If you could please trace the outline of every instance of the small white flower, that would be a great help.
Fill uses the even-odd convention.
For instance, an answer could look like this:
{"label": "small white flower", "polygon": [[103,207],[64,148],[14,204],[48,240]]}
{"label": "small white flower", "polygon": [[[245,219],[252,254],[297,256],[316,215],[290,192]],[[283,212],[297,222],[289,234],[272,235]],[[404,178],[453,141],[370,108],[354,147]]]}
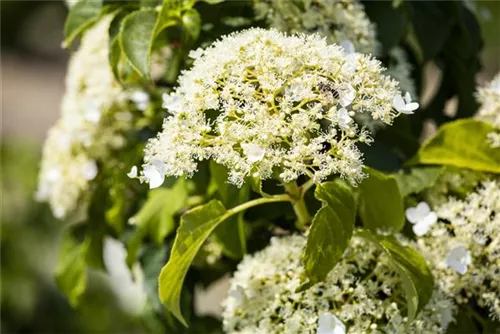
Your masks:
{"label": "small white flower", "polygon": [[413,113],[417,108],[418,110],[419,104],[416,102],[412,102],[412,100],[411,96],[409,92],[407,92],[404,98],[399,94],[396,95],[393,100],[393,107],[399,112],[403,114],[413,114]]}
{"label": "small white flower", "polygon": [[96,162],[92,160],[85,162],[81,169],[83,176],[85,180],[89,181],[95,178],[98,172],[98,170]]}
{"label": "small white flower", "polygon": [[131,172],[127,173],[127,176],[132,179],[137,177],[138,173],[138,170],[136,166],[133,166],[130,171]]}
{"label": "small white flower", "polygon": [[346,85],[339,90],[340,99],[339,103],[343,106],[341,107],[346,107],[350,105],[353,101],[356,95],[356,90],[350,85]]}
{"label": "small white flower", "polygon": [[135,103],[138,109],[143,111],[149,106],[150,100],[149,95],[145,92],[141,90],[135,90],[131,95],[129,99]]}
{"label": "small white flower", "polygon": [[339,125],[340,127],[345,129],[348,128],[349,128],[349,124],[352,122],[352,118],[350,117],[348,111],[344,108],[342,108],[338,110],[337,114]]}
{"label": "small white flower", "polygon": [[471,264],[471,260],[472,260],[470,252],[465,246],[460,245],[453,248],[448,254],[446,260],[446,264],[456,270],[459,274],[464,275],[467,271],[467,266]]}
{"label": "small white flower", "polygon": [[319,316],[318,323],[317,334],[346,334],[346,328],[344,324],[334,315],[330,313],[324,313]]}
{"label": "small white flower", "polygon": [[355,51],[355,47],[351,40],[344,40],[339,43],[339,44],[344,50],[347,54],[354,53]]}
{"label": "small white flower", "polygon": [[426,234],[430,229],[437,221],[437,216],[435,212],[431,211],[429,205],[425,202],[420,202],[416,207],[412,207],[407,209],[405,213],[407,218],[409,222],[413,224],[413,229],[414,233],[418,236],[422,236]]}
{"label": "small white flower", "polygon": [[171,95],[164,93],[162,96],[163,102],[162,107],[169,110],[170,111],[176,111],[179,107],[179,106],[182,101],[181,97],[173,94]]}
{"label": "small white flower", "polygon": [[249,144],[244,143],[240,145],[243,149],[248,159],[251,163],[254,163],[260,161],[264,158],[265,152],[265,150],[261,148],[261,147],[253,143]]}
{"label": "small white flower", "polygon": [[163,184],[165,176],[165,164],[161,160],[153,158],[150,164],[145,166],[143,172],[146,179],[149,184],[150,189],[159,187]]}
{"label": "small white flower", "polygon": [[236,289],[229,292],[230,296],[234,298],[237,304],[240,304],[245,301],[247,297],[243,288],[241,285],[237,285]]}

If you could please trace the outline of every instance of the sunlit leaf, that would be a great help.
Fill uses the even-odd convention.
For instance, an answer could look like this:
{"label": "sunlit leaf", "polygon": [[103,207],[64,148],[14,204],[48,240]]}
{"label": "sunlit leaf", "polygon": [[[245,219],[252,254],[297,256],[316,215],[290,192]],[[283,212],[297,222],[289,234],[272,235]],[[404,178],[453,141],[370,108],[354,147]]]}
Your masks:
{"label": "sunlit leaf", "polygon": [[102,7],[102,0],[81,0],[74,4],[74,6],[70,10],[65,22],[64,29],[64,34],[65,38],[64,43],[65,46],[69,46],[75,38],[87,28],[91,25],[97,21],[100,15]]}
{"label": "sunlit leaf", "polygon": [[439,167],[426,166],[428,167],[419,167],[413,168],[408,171],[402,170],[395,174],[394,175],[398,184],[400,191],[401,195],[405,197],[410,194],[419,193],[424,190],[433,186],[441,174],[443,169]]}
{"label": "sunlit leaf", "polygon": [[351,238],[353,231],[356,211],[354,198],[349,188],[343,185],[339,182],[326,182],[317,186],[315,190],[315,197],[322,202],[323,206],[318,211],[313,219],[303,256],[306,273],[313,283],[324,280],[326,276],[341,258]]}

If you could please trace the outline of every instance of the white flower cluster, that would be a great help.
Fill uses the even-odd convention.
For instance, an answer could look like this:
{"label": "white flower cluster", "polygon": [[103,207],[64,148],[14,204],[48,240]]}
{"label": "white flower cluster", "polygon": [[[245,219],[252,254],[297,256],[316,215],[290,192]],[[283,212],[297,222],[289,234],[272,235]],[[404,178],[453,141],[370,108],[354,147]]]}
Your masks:
{"label": "white flower cluster", "polygon": [[328,43],[339,43],[345,41],[350,41],[356,50],[362,53],[377,53],[379,46],[376,37],[376,27],[369,19],[364,11],[364,7],[359,1],[351,0],[327,1],[329,0],[309,1],[302,0],[296,1],[274,1],[270,0],[266,1],[259,0],[254,2],[256,15],[258,19],[266,19],[270,26],[284,32],[293,33],[317,33],[326,38]]}
{"label": "white flower cluster", "polygon": [[305,236],[294,235],[282,238],[273,238],[269,246],[260,252],[245,257],[238,267],[231,282],[229,295],[223,303],[223,326],[226,333],[316,333],[320,334],[369,333],[442,333],[453,319],[455,306],[437,290],[427,305],[410,324],[405,316],[405,296],[398,276],[391,265],[389,258],[370,243],[356,238],[353,239],[343,258],[328,275],[325,280],[302,292],[296,292],[304,273],[301,254],[306,242]]}
{"label": "white flower cluster", "polygon": [[435,206],[435,213],[427,213],[427,217],[433,214],[439,219],[422,218],[422,221],[432,221],[427,229],[417,240],[418,248],[428,260],[436,279],[445,293],[459,303],[467,303],[472,297],[480,306],[490,310],[493,317],[500,320],[500,185],[498,181],[491,180],[482,182],[477,190],[470,193],[465,199],[460,200],[450,196],[447,202]]}
{"label": "white flower cluster", "polygon": [[487,135],[492,147],[500,148],[500,72],[490,83],[485,86],[478,89],[477,98],[481,105],[476,116],[478,118],[493,125],[498,130]]}
{"label": "white flower cluster", "polygon": [[56,125],[50,129],[44,147],[36,199],[50,203],[54,215],[59,218],[63,218],[77,208],[78,201],[89,186],[89,182],[97,176],[100,161],[108,157],[110,150],[122,147],[126,141],[120,132],[131,127],[132,115],[128,110],[129,100],[140,99],[139,104],[143,107],[149,97],[140,92],[128,95],[115,80],[109,67],[108,56],[108,29],[111,17],[104,17],[84,34],[79,49],[71,58],[66,79],[66,91],[62,101],[61,116]]}
{"label": "white flower cluster", "polygon": [[229,168],[229,182],[240,186],[249,175],[263,179],[276,175],[284,182],[290,182],[305,174],[319,182],[332,174],[339,174],[354,184],[362,178],[362,156],[356,145],[357,142],[371,143],[370,133],[357,125],[352,117],[365,112],[389,125],[398,114],[412,112],[392,103],[402,99],[397,82],[382,74],[383,69],[378,61],[366,55],[346,52],[338,45],[329,45],[317,35],[287,36],[275,30],[251,29],[224,37],[206,50],[198,49],[190,55],[195,58],[193,67],[180,76],[178,89],[170,95],[164,96],[164,105],[172,115],[165,119],[162,132],[148,143],[145,152],[145,162],[141,178],[153,187],[161,185],[165,176],[190,176],[196,171],[198,161],[210,159]]}

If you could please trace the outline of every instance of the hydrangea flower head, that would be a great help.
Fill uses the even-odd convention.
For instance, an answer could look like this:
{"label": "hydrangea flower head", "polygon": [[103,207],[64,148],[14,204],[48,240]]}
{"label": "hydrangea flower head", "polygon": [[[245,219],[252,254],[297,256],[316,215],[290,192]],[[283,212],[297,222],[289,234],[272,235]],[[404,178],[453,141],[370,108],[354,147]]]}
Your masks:
{"label": "hydrangea flower head", "polygon": [[397,82],[382,74],[380,62],[366,55],[346,52],[342,47],[331,45],[317,35],[288,36],[275,30],[251,29],[224,37],[205,50],[196,50],[192,55],[195,59],[193,67],[181,75],[178,88],[170,95],[164,96],[164,105],[172,115],[164,120],[163,131],[147,144],[142,181],[157,181],[157,176],[191,176],[197,169],[198,161],[210,159],[229,168],[229,182],[240,186],[248,176],[255,175],[264,180],[276,175],[282,182],[290,182],[306,174],[318,182],[333,174],[339,174],[354,184],[364,177],[361,153],[356,146],[357,142],[371,143],[370,132],[358,126],[353,119],[356,114],[366,114],[389,125],[398,114],[391,103],[400,93]]}
{"label": "hydrangea flower head", "polygon": [[500,286],[499,282],[500,272],[500,183],[496,180],[481,181],[476,188],[462,199],[451,196],[446,201],[434,206],[438,220],[425,235],[417,238],[418,249],[427,258],[437,282],[441,285],[442,290],[450,297],[455,299],[459,304],[468,303],[471,298],[482,308],[489,310],[494,318],[500,319]]}
{"label": "hydrangea flower head", "polygon": [[231,281],[229,295],[223,303],[223,326],[226,333],[307,333],[328,334],[363,333],[444,333],[457,307],[437,289],[428,303],[420,312],[415,320],[410,323],[406,317],[404,294],[400,280],[388,257],[373,245],[357,238],[353,238],[343,258],[327,276],[325,280],[316,284],[304,291],[296,292],[301,283],[304,272],[301,254],[307,238],[298,234],[279,238],[274,237],[268,247],[252,255],[247,255],[239,265]]}
{"label": "hydrangea flower head", "polygon": [[105,16],[85,32],[79,48],[70,59],[66,80],[66,89],[61,108],[61,117],[50,130],[44,146],[36,198],[49,203],[55,216],[63,219],[77,209],[79,201],[90,187],[90,183],[98,174],[101,162],[105,161],[113,150],[121,147],[125,144],[124,132],[131,128],[132,120],[129,105],[134,96],[123,89],[115,79],[109,66],[108,53],[108,29],[112,16]]}

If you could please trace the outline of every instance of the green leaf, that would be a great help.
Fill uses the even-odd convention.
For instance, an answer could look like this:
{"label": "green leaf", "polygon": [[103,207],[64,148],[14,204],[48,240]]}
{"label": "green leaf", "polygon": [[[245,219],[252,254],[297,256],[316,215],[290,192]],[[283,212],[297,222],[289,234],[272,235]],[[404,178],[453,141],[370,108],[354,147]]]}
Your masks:
{"label": "green leaf", "polygon": [[213,5],[221,3],[225,1],[226,0],[202,0],[205,2],[211,5]]}
{"label": "green leaf", "polygon": [[338,182],[327,182],[317,186],[315,190],[315,197],[322,202],[323,207],[319,209],[312,221],[312,223],[303,254],[305,269],[308,276],[313,283],[324,280],[326,276],[341,258],[352,236],[356,215],[355,201],[350,189]]}
{"label": "green leaf", "polygon": [[162,269],[159,278],[159,295],[162,302],[176,317],[180,321],[187,327],[187,323],[181,313],[180,303],[181,292],[184,280],[188,270],[197,252],[216,227],[227,218],[226,209],[220,201],[213,200],[206,204],[195,208],[189,211],[182,216],[180,226],[177,233],[168,263]]}
{"label": "green leaf", "polygon": [[424,2],[418,1],[416,2],[405,2],[410,11],[415,33],[423,51],[425,60],[433,58],[441,52],[448,37],[451,32],[456,20],[454,13],[456,5],[454,2]]}
{"label": "green leaf", "polygon": [[61,290],[67,297],[71,305],[74,307],[78,306],[80,300],[86,289],[88,280],[87,273],[87,268],[86,257],[91,243],[91,239],[87,238],[82,242],[77,238],[76,233],[77,226],[71,225],[63,233],[58,263],[55,274],[55,277],[57,284]]}
{"label": "green leaf", "polygon": [[97,21],[100,15],[102,7],[102,0],[81,0],[76,3],[70,10],[65,22],[64,29],[64,35],[65,37],[64,44],[66,47],[70,45],[75,38],[87,28],[91,25]]}
{"label": "green leaf", "polygon": [[142,76],[150,80],[150,55],[155,35],[154,35],[157,17],[157,12],[153,9],[145,9],[143,10],[135,11],[126,16],[122,23],[121,30],[119,37],[121,48],[124,54],[133,68]]}
{"label": "green leaf", "polygon": [[434,285],[434,280],[429,268],[422,255],[418,252],[410,247],[404,246],[393,236],[385,236],[373,234],[367,230],[360,230],[356,232],[356,236],[364,238],[374,243],[389,256],[395,268],[399,274],[406,296],[409,322],[413,321],[418,313],[427,303],[432,296]]}
{"label": "green leaf", "polygon": [[201,29],[201,18],[198,12],[194,9],[189,9],[184,12],[182,17],[183,31],[183,39],[188,42],[193,42],[197,40],[199,36]]}
{"label": "green leaf", "polygon": [[[243,216],[243,212],[235,216],[231,217],[222,223],[215,229],[214,234],[215,239],[222,245],[224,254],[232,258],[241,259],[246,252],[246,240]],[[248,185],[245,184],[240,188],[228,183],[228,170],[223,166],[211,161],[210,168],[211,175],[215,181],[217,188],[219,194],[222,202],[226,208],[231,208],[247,201],[249,197]]]}
{"label": "green leaf", "polygon": [[493,126],[475,119],[464,119],[448,123],[440,127],[437,133],[423,144],[421,148],[413,158],[407,163],[410,165],[423,164],[446,165],[493,173],[500,173],[500,150],[491,148],[487,140],[487,134],[494,131]]}
{"label": "green leaf", "polygon": [[185,207],[188,196],[185,179],[179,179],[172,188],[159,188],[152,190],[148,193],[148,198],[138,213],[131,219],[137,227],[136,232],[132,235],[127,243],[128,252],[127,259],[127,263],[131,265],[135,263],[138,251],[143,239],[147,236],[158,245],[161,245],[166,237],[175,230],[176,225],[175,216],[179,211]]}
{"label": "green leaf", "polygon": [[120,9],[114,17],[110,24],[108,31],[109,35],[109,52],[108,57],[111,68],[116,79],[120,81],[119,70],[119,64],[122,57],[122,52],[120,44],[120,40],[119,36],[121,28],[121,25],[124,19],[129,13],[129,11],[125,9]]}
{"label": "green leaf", "polygon": [[380,230],[395,232],[400,231],[403,227],[405,222],[403,197],[402,197],[395,176],[384,174],[374,169],[366,168],[369,176],[360,184],[359,188],[360,192],[359,197],[360,202],[359,207],[359,211],[364,227],[376,232]]}
{"label": "green leaf", "polygon": [[402,170],[395,174],[394,175],[398,184],[402,197],[405,197],[411,194],[418,193],[433,186],[441,174],[443,167],[438,167],[427,166],[425,167],[420,167],[412,168],[410,171]]}

